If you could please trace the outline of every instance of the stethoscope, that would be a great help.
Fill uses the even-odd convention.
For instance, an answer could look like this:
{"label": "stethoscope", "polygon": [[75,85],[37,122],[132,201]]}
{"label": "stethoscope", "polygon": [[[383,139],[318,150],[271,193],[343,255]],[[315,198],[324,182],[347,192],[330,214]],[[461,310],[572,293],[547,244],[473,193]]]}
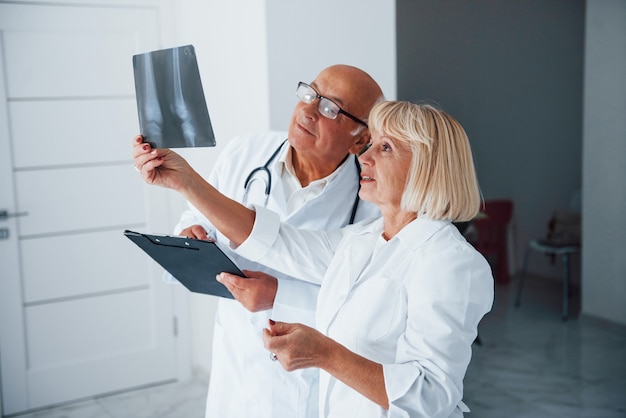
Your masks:
{"label": "stethoscope", "polygon": [[[253,169],[247,177],[244,183],[244,193],[242,201],[243,205],[246,206],[250,185],[256,181],[263,181],[265,188],[264,195],[265,193],[264,207],[267,207],[270,193],[271,192],[272,176],[269,169],[269,166],[279,153],[284,145],[287,141],[287,139],[284,140],[272,154],[265,163],[264,165]],[[353,224],[357,211],[360,198],[358,194],[360,188],[359,184],[352,208],[349,224]],[[354,159],[357,172],[360,177],[360,165],[356,156]]]}

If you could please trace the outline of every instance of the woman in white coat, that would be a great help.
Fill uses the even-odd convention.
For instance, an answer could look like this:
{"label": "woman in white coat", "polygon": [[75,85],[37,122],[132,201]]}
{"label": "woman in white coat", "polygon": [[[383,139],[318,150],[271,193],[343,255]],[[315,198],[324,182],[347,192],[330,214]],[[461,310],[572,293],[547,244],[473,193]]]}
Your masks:
{"label": "woman in white coat", "polygon": [[[257,260],[300,279],[321,283],[315,329],[299,324],[278,323],[271,321],[264,333],[264,344],[287,371],[313,366],[320,369],[320,414],[326,417],[456,417],[468,410],[462,401],[463,379],[471,357],[471,345],[477,335],[477,324],[490,309],[493,301],[493,281],[488,263],[462,236],[451,222],[471,220],[479,211],[480,197],[468,139],[458,122],[445,113],[429,106],[402,102],[384,102],[375,106],[369,118],[372,135],[369,149],[359,157],[362,166],[360,198],[379,205],[383,218],[364,222],[331,232],[298,230],[280,222],[275,214],[263,208],[248,209],[221,195],[176,154],[168,150],[145,151],[137,141],[134,148],[135,163],[146,181],[179,191],[219,228],[243,256]],[[220,280],[226,283],[232,278],[222,273]]]}

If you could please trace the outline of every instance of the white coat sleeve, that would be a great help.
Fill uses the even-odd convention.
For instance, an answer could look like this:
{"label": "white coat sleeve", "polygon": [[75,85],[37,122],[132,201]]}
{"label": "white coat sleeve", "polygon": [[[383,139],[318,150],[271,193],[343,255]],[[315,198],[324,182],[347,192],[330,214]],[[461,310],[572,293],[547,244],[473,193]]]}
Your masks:
{"label": "white coat sleeve", "polygon": [[263,207],[255,206],[256,217],[252,232],[246,240],[235,249],[238,254],[250,260],[258,262],[292,277],[312,283],[321,284],[323,277],[330,262],[343,235],[342,230],[326,231],[301,230],[280,221],[279,215]]}

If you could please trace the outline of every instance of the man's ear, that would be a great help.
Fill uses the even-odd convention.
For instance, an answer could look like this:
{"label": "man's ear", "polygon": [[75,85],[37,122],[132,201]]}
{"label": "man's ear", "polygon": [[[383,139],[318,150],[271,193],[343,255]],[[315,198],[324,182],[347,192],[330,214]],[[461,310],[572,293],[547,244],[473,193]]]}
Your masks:
{"label": "man's ear", "polygon": [[370,141],[370,134],[369,129],[366,128],[361,130],[361,132],[355,136],[355,141],[348,151],[352,154],[359,155],[361,152],[367,145]]}

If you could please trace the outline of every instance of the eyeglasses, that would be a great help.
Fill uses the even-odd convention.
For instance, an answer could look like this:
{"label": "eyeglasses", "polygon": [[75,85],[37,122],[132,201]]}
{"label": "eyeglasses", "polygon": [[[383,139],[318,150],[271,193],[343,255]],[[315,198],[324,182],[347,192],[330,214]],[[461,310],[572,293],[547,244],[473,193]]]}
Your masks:
{"label": "eyeglasses", "polygon": [[319,98],[318,109],[319,113],[325,117],[333,120],[337,118],[339,114],[343,114],[351,119],[367,128],[369,126],[365,122],[353,115],[343,110],[334,102],[332,100],[320,95],[313,87],[303,82],[299,82],[297,87],[296,94],[301,101],[307,104],[311,104],[314,100]]}

